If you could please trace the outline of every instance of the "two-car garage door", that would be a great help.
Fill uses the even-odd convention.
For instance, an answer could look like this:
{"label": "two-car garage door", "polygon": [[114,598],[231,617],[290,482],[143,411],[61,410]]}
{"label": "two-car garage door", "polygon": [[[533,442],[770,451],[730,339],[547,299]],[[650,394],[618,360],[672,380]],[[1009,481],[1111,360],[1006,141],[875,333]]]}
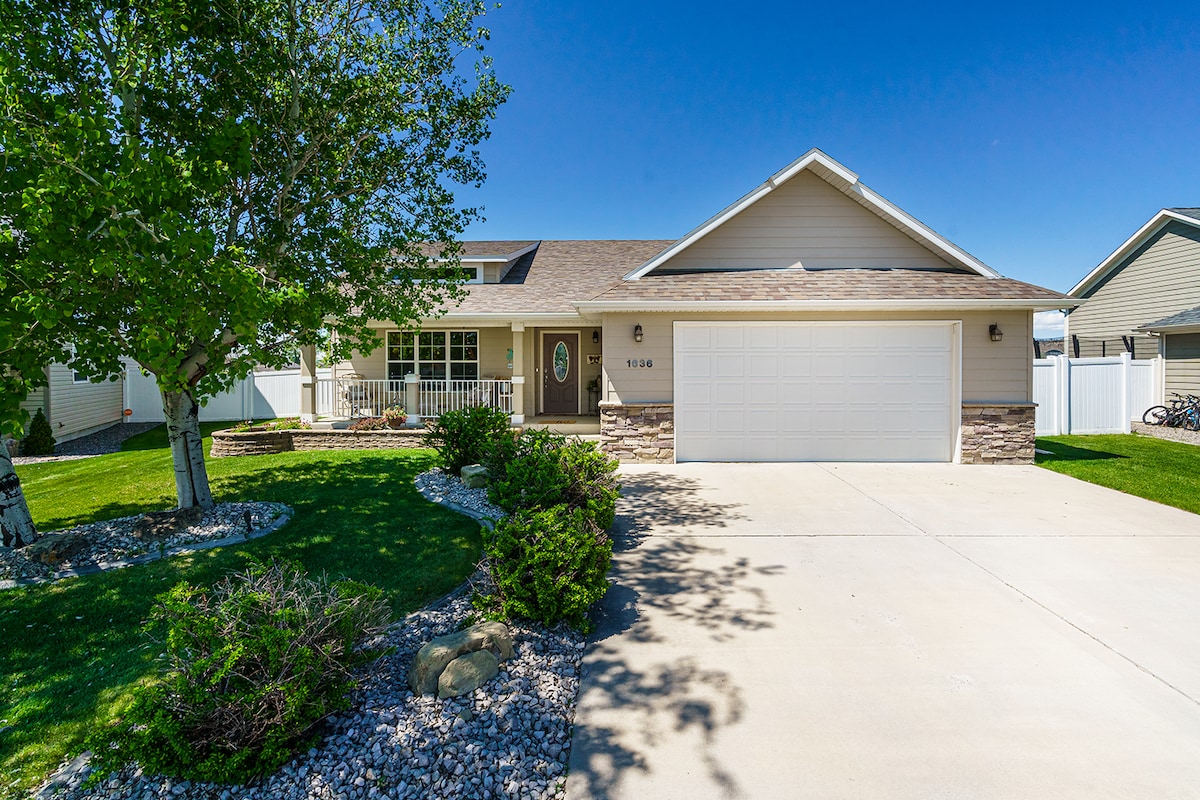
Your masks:
{"label": "two-car garage door", "polygon": [[677,461],[945,461],[952,460],[957,406],[955,325],[946,322],[764,323],[674,323],[675,448]]}

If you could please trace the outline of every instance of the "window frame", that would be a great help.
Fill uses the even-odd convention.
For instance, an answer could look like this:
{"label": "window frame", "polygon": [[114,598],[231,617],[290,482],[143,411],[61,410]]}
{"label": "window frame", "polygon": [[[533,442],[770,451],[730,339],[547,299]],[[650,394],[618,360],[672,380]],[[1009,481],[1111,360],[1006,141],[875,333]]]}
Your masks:
{"label": "window frame", "polygon": [[[411,330],[390,330],[386,332],[384,346],[387,381],[402,381],[409,372],[417,375],[419,380],[476,381],[480,379],[480,356],[479,333],[477,329],[423,331]],[[460,375],[465,371],[474,373],[474,377],[455,377],[455,366],[472,368],[468,370],[459,370]],[[475,359],[455,358],[456,349],[462,356],[473,347]],[[393,358],[393,348],[397,348],[400,358]],[[398,365],[397,370],[398,377],[393,377],[393,365]],[[441,358],[433,358],[434,354],[440,350],[443,354]],[[427,365],[433,368],[427,371],[421,368]],[[459,337],[459,344],[454,343],[455,336]],[[427,342],[421,342],[425,336],[429,337]],[[427,353],[427,357],[422,357],[423,350]],[[395,343],[393,337],[398,337],[399,341]],[[436,338],[441,335],[440,345]],[[468,342],[473,336],[473,343]]]}

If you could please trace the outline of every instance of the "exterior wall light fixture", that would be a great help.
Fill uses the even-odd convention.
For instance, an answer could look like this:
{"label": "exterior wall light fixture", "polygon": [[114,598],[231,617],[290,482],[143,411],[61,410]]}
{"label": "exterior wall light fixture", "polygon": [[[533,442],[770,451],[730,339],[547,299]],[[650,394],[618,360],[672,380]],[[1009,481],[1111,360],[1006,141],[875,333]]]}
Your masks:
{"label": "exterior wall light fixture", "polygon": [[993,322],[989,327],[989,335],[991,340],[995,342],[1001,341],[1003,337],[1003,333],[998,324]]}
{"label": "exterior wall light fixture", "polygon": [[639,343],[643,341],[643,329],[641,325],[637,323],[633,331],[633,337],[635,341]]}
{"label": "exterior wall light fixture", "polygon": [[598,344],[600,339],[599,330],[593,330],[592,335],[592,340],[593,344]]}

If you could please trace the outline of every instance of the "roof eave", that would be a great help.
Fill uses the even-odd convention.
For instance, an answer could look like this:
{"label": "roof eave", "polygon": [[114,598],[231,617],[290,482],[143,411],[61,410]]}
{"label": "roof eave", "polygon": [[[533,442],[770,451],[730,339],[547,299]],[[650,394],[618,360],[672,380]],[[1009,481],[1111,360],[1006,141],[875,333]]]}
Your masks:
{"label": "roof eave", "polygon": [[786,311],[907,311],[960,309],[965,310],[1056,310],[1078,306],[1080,302],[1058,298],[1030,299],[976,299],[931,299],[861,300],[784,300],[762,301],[694,301],[602,300],[580,301],[572,304],[582,312],[588,314],[634,312],[763,312]]}
{"label": "roof eave", "polygon": [[964,268],[990,278],[1002,277],[997,272],[944,238],[861,183],[858,175],[818,149],[813,148],[740,198],[637,268],[624,276],[624,280],[638,280],[765,196],[801,171],[813,168],[817,175],[834,184],[821,170],[829,173],[845,183],[844,187],[834,185],[847,195],[854,194],[879,214],[919,242],[948,260]]}
{"label": "roof eave", "polygon": [[1200,228],[1200,220],[1163,208],[1085,277],[1067,292],[1069,296],[1080,297],[1097,283],[1107,277],[1123,260],[1171,221],[1179,221]]}

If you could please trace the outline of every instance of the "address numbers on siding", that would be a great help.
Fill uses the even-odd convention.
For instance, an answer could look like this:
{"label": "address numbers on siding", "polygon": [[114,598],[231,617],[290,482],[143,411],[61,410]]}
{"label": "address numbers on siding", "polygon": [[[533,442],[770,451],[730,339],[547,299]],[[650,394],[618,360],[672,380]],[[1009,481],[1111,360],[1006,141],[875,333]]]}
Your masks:
{"label": "address numbers on siding", "polygon": [[629,359],[627,362],[627,366],[631,368],[649,368],[653,367],[653,359]]}

